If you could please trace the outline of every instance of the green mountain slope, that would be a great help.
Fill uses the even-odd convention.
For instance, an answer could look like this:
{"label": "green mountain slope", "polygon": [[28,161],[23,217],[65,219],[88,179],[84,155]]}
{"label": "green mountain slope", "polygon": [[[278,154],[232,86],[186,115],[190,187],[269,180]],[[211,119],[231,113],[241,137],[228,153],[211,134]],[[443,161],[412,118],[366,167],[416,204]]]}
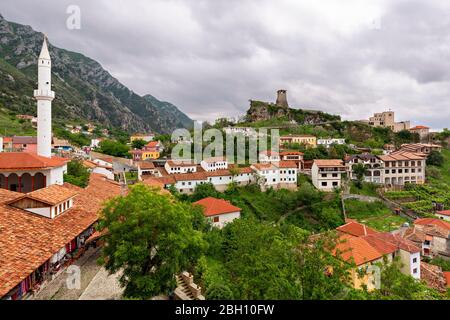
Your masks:
{"label": "green mountain slope", "polygon": [[[56,119],[69,120],[86,120],[99,123],[107,127],[112,127],[130,132],[139,131],[155,131],[159,133],[169,133],[176,128],[192,126],[192,120],[170,103],[170,108],[164,107],[167,103],[154,99],[146,99],[130,90],[113,77],[97,62],[81,54],[54,47],[50,44],[49,48],[52,57],[53,89],[57,94],[53,104],[53,115]],[[35,114],[35,102],[32,95],[36,86],[37,74],[37,58],[42,44],[43,34],[35,31],[31,27],[9,22],[0,15],[0,107],[19,113]]]}

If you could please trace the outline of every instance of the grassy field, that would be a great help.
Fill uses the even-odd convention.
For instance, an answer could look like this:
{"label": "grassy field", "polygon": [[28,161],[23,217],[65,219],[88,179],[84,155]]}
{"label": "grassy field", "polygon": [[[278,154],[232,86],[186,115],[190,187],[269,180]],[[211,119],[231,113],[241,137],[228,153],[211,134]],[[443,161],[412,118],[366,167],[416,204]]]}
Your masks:
{"label": "grassy field", "polygon": [[36,135],[36,131],[31,125],[30,121],[20,121],[13,115],[8,114],[4,109],[0,109],[0,136],[26,135]]}
{"label": "grassy field", "polygon": [[376,197],[378,196],[377,191],[376,191],[379,186],[375,184],[371,183],[367,183],[365,182],[363,183],[361,188],[358,188],[353,181],[350,184],[350,193],[355,194],[370,196]]}
{"label": "grassy field", "polygon": [[396,215],[387,207],[380,201],[371,203],[361,201],[352,199],[345,200],[345,204],[348,218],[354,219],[361,223],[365,224],[370,227],[379,231],[388,232],[399,228],[403,223],[408,222],[406,218]]}

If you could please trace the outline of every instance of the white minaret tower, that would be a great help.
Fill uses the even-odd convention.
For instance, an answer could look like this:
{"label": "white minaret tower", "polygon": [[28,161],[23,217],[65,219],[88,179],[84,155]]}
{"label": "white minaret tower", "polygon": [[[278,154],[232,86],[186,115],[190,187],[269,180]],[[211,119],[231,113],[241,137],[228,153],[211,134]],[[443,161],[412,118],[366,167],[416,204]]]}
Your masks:
{"label": "white minaret tower", "polygon": [[51,60],[47,45],[47,38],[45,35],[41,51],[38,60],[38,89],[34,91],[34,96],[37,101],[37,119],[38,117],[37,133],[38,137],[37,142],[37,155],[51,158],[51,144],[52,124],[51,126],[52,116],[51,112],[52,106],[52,101],[55,97],[55,93],[51,89]]}

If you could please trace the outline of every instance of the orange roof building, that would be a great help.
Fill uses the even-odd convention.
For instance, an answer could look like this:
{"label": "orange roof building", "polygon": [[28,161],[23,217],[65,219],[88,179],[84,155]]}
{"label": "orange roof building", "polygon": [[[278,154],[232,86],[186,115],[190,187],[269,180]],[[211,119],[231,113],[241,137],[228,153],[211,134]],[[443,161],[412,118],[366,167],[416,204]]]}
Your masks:
{"label": "orange roof building", "polygon": [[29,195],[34,198],[49,197],[44,200],[55,204],[63,199],[73,197],[73,203],[70,208],[53,218],[46,217],[15,206],[18,201],[24,197],[22,194],[4,190],[0,190],[0,246],[0,297],[10,297],[14,299],[20,299],[24,294],[42,281],[44,276],[55,268],[59,268],[60,262],[66,253],[73,251],[94,231],[92,227],[98,218],[98,212],[101,208],[103,202],[107,199],[120,194],[121,188],[118,183],[111,181],[100,175],[91,174],[89,185],[84,189],[68,184],[61,186],[51,186],[48,191],[44,189]]}
{"label": "orange roof building", "polygon": [[218,199],[213,197],[208,197],[193,203],[195,205],[202,207],[204,215],[211,221],[214,226],[221,228],[225,226],[225,224],[232,222],[235,219],[240,218],[241,209],[233,205],[228,201],[222,199]]}

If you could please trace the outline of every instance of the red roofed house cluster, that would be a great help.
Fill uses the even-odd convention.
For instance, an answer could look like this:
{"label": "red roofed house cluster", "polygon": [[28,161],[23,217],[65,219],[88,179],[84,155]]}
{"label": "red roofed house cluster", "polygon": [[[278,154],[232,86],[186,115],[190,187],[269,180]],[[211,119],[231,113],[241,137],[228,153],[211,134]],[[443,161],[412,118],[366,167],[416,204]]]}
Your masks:
{"label": "red roofed house cluster", "polygon": [[420,279],[420,263],[421,265],[420,255],[421,249],[412,242],[397,235],[379,232],[353,220],[347,219],[345,224],[337,228],[339,239],[338,243],[334,251],[335,255],[340,256],[344,261],[354,263],[356,267],[351,274],[353,282],[355,288],[360,288],[364,285],[370,290],[375,289],[375,279],[373,273],[375,264],[383,261],[383,257],[387,258],[388,263],[392,261],[395,257],[399,257],[402,264],[401,271],[405,274],[409,275],[416,279]]}

